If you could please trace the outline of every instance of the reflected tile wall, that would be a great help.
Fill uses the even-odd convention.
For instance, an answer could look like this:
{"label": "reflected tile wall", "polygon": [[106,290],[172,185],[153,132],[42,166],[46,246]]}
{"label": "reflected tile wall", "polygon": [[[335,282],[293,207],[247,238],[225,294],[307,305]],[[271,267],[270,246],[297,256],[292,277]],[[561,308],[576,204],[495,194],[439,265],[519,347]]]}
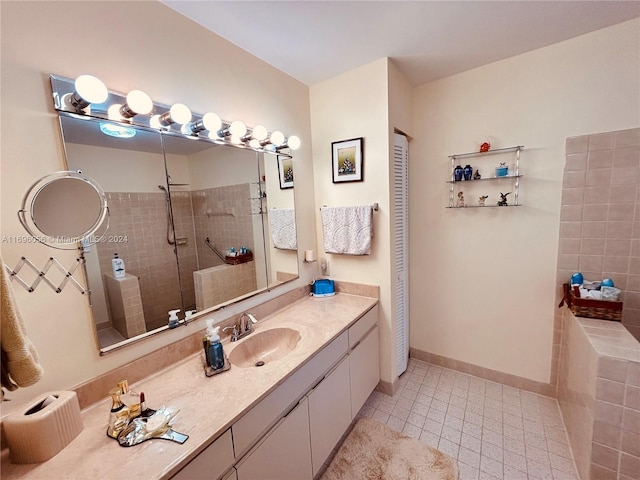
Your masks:
{"label": "reflected tile wall", "polygon": [[166,199],[164,193],[120,193],[106,192],[110,212],[110,225],[104,242],[100,242],[96,245],[100,266],[103,271],[111,271],[111,260],[115,252],[124,260],[126,272],[139,278],[140,293],[144,308],[144,316],[147,330],[158,328],[167,323],[169,310],[181,307],[178,277],[173,248],[167,241],[167,222]]}
{"label": "reflected tile wall", "polygon": [[253,251],[253,222],[251,214],[250,183],[197,190],[192,192],[197,254],[199,263],[199,270],[223,264],[205,243],[205,238],[209,238],[223,255],[232,246],[238,249],[243,245]]}

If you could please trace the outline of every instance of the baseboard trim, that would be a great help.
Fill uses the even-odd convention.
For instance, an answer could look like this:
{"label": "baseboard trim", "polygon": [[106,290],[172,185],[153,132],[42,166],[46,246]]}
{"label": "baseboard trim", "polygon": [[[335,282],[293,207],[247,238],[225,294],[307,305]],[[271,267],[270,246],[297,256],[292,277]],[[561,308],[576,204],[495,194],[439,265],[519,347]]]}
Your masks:
{"label": "baseboard trim", "polygon": [[397,390],[399,385],[399,377],[396,377],[393,382],[389,382],[382,380],[380,380],[375,390],[379,391],[388,395],[393,396]]}
{"label": "baseboard trim", "polygon": [[422,361],[472,375],[516,388],[540,394],[548,397],[557,398],[557,390],[556,385],[540,382],[522,377],[494,370],[435,354],[419,350],[411,347],[409,352],[410,358]]}

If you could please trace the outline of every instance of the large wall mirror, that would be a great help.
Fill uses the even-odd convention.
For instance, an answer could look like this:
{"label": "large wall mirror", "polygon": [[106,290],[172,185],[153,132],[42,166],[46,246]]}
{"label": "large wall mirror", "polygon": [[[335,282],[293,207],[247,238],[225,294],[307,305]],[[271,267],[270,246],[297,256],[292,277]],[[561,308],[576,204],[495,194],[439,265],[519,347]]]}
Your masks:
{"label": "large wall mirror", "polygon": [[[281,188],[277,156],[138,126],[128,126],[122,136],[116,137],[105,134],[114,124],[98,118],[84,117],[60,112],[60,118],[68,169],[80,171],[97,182],[105,192],[110,215],[108,231],[83,252],[100,352],[104,353],[151,334],[168,330],[168,314],[170,310],[193,311],[197,314],[217,309],[298,277],[297,244],[295,240],[283,243],[280,237],[291,229],[285,218],[295,210],[293,189]],[[126,275],[122,278],[115,278],[112,263],[115,253],[124,261]],[[293,226],[291,235],[295,236],[295,213],[292,214]]]}

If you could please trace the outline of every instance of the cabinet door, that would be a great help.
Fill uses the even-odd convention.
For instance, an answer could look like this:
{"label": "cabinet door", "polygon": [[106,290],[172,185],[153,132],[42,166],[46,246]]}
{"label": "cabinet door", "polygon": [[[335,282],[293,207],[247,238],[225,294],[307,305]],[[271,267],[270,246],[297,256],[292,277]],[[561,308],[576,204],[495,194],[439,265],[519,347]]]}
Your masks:
{"label": "cabinet door", "polygon": [[312,480],[311,454],[309,436],[309,427],[308,404],[305,396],[297,406],[268,433],[243,459],[236,467],[239,480]]}
{"label": "cabinet door", "polygon": [[348,427],[351,421],[351,411],[349,373],[349,361],[346,357],[308,394],[309,404],[309,417],[313,473],[314,477],[321,468],[331,452]]}
{"label": "cabinet door", "polygon": [[231,434],[231,430],[229,429],[203,451],[174,476],[171,480],[213,480],[222,476],[233,463],[234,458]]}
{"label": "cabinet door", "polygon": [[376,325],[354,349],[349,353],[351,388],[351,416],[353,420],[367,399],[379,382],[380,377],[379,372],[379,363],[378,326]]}
{"label": "cabinet door", "polygon": [[236,470],[237,469],[233,468],[220,480],[237,480],[238,477],[237,476]]}

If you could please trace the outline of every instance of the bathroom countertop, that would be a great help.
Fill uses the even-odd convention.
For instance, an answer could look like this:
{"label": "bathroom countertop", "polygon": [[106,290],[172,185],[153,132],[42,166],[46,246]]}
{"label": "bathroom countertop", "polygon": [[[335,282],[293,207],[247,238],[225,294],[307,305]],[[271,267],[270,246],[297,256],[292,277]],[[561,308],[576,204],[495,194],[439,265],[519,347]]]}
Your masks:
{"label": "bathroom countertop", "polygon": [[[243,368],[233,365],[229,371],[206,378],[203,369],[203,353],[193,354],[177,364],[130,386],[132,390],[145,393],[147,407],[156,409],[163,405],[176,407],[181,410],[174,425],[176,431],[189,435],[189,439],[182,445],[170,441],[155,439],[130,448],[120,447],[116,440],[107,437],[106,431],[110,402],[105,393],[105,401],[82,411],[84,428],[80,435],[55,456],[42,464],[21,465],[10,463],[7,452],[3,453],[1,468],[3,479],[88,479],[95,480],[119,478],[151,479],[168,478],[176,473],[257,403],[377,303],[378,299],[338,293],[334,296],[321,298],[305,297],[259,321],[255,328],[256,332],[282,326],[297,329],[302,335],[297,347],[281,359],[269,363],[259,368]],[[223,344],[227,355],[243,341],[231,343],[226,340]]]}

